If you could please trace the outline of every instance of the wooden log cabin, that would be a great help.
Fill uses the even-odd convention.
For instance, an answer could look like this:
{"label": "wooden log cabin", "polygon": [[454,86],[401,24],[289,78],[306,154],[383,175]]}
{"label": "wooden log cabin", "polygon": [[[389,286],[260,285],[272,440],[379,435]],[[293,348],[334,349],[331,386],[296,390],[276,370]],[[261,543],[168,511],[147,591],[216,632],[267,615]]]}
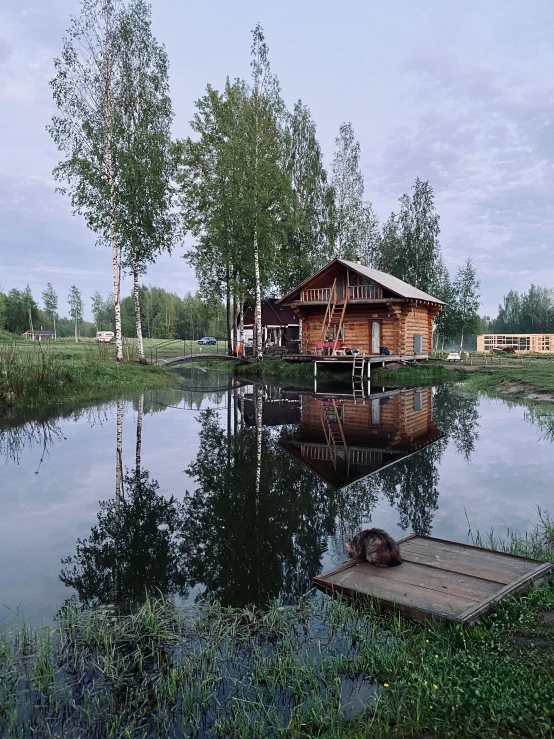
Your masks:
{"label": "wooden log cabin", "polygon": [[284,305],[290,305],[300,319],[301,354],[323,355],[342,355],[357,350],[364,355],[377,355],[382,354],[426,358],[431,351],[434,318],[442,309],[444,302],[389,274],[343,259],[334,259],[321,270],[301,284],[278,302]]}
{"label": "wooden log cabin", "polygon": [[431,387],[392,391],[369,396],[363,402],[328,398],[324,399],[309,395],[302,395],[300,427],[291,439],[278,442],[282,447],[332,487],[338,490],[399,461],[440,439],[443,435],[433,422],[432,395]]}

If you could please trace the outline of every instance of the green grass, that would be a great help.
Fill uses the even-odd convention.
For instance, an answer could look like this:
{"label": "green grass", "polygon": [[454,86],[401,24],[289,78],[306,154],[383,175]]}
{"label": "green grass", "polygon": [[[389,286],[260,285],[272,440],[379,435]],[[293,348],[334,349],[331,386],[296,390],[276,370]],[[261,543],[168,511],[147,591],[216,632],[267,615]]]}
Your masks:
{"label": "green grass", "polygon": [[554,363],[546,360],[534,360],[529,363],[511,367],[483,368],[468,374],[467,381],[468,385],[475,389],[502,393],[503,386],[509,383],[518,383],[522,386],[520,394],[530,393],[534,391],[545,393],[554,393]]}
{"label": "green grass", "polygon": [[41,345],[34,342],[12,342],[0,344],[0,408],[8,406],[34,406],[47,403],[66,403],[71,400],[93,400],[106,398],[116,393],[138,391],[155,386],[170,386],[174,380],[174,376],[170,369],[138,365],[135,346],[129,344],[125,348],[126,363],[120,364],[115,361],[114,347],[90,342],[78,343],[63,340],[49,345]]}
{"label": "green grass", "polygon": [[[366,600],[356,604],[325,597],[306,598],[296,607],[276,603],[264,610],[249,608],[234,610],[209,602],[180,610],[167,601],[147,599],[135,613],[120,616],[112,606],[82,613],[70,606],[61,611],[56,628],[31,631],[24,626],[0,639],[0,735],[8,737],[134,737],[196,736],[207,737],[321,737],[345,739],[393,737],[444,738],[550,737],[554,729],[554,631],[542,614],[554,612],[554,586],[549,583],[498,605],[473,629],[431,621],[418,626],[394,614],[380,612],[376,603]],[[554,523],[545,513],[534,532],[521,538],[512,532],[504,541],[489,537],[485,543],[507,551],[553,559]],[[357,695],[358,710],[347,705]]]}
{"label": "green grass", "polygon": [[442,365],[433,363],[423,363],[413,367],[404,367],[393,370],[372,370],[371,379],[373,383],[387,387],[399,387],[430,384],[434,385],[439,383],[456,381],[465,378],[466,374],[462,369],[451,370],[445,369]]}

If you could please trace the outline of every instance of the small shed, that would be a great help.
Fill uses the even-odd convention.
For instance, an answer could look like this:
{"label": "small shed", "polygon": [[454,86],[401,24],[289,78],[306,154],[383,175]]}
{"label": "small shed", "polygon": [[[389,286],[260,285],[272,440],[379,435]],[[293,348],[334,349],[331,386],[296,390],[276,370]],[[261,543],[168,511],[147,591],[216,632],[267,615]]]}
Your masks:
{"label": "small shed", "polygon": [[445,305],[442,301],[391,275],[355,262],[337,258],[328,263],[325,267],[302,283],[279,301],[280,306],[292,308],[300,324],[301,354],[319,354],[323,348],[331,346],[332,352],[356,350],[365,355],[386,354],[427,358],[432,348],[433,320]]}
{"label": "small shed", "polygon": [[[269,344],[276,346],[286,346],[292,351],[298,351],[299,343],[299,319],[294,310],[289,305],[281,305],[277,298],[270,298],[261,304],[262,343],[265,347]],[[253,341],[255,320],[254,306],[248,306],[245,311],[243,320],[244,334],[244,341],[248,343]]]}
{"label": "small shed", "polygon": [[22,335],[26,338],[33,341],[47,341],[55,339],[55,335],[53,331],[40,329],[40,330],[31,331],[27,331]]}

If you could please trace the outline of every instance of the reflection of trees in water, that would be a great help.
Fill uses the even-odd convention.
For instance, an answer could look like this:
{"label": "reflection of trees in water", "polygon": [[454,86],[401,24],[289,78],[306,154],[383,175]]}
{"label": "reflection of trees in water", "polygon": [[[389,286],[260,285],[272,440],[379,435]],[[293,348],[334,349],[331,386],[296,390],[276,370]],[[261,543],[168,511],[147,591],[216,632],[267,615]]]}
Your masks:
{"label": "reflection of trees in water", "polygon": [[182,524],[182,506],[172,497],[167,499],[160,495],[158,482],[150,478],[148,471],[123,475],[122,483],[125,494],[120,501],[118,511],[114,499],[101,502],[98,520],[87,539],[77,539],[76,554],[62,561],[66,565],[59,576],[64,584],[75,589],[83,606],[90,607],[106,603],[129,606],[143,602],[147,593],[186,593],[186,580],[178,548]]}
{"label": "reflection of trees in water", "polygon": [[469,464],[479,437],[479,397],[474,395],[458,393],[449,385],[440,385],[434,390],[433,407],[433,420],[445,435],[446,440],[452,441],[457,452],[463,456]]}
{"label": "reflection of trees in water", "polygon": [[551,407],[546,407],[542,406],[530,406],[526,408],[524,415],[525,420],[538,428],[541,433],[541,440],[554,441],[554,412],[552,412]]}
{"label": "reflection of trees in water", "polygon": [[60,420],[65,419],[77,421],[85,417],[91,426],[102,425],[108,417],[106,406],[81,409],[61,415],[44,412],[34,412],[35,418],[25,420],[25,415],[16,414],[10,417],[4,417],[0,422],[0,457],[4,457],[6,461],[18,464],[24,451],[30,451],[38,447],[41,451],[41,456],[38,464],[37,473],[45,458],[56,443],[66,439],[60,424]]}
{"label": "reflection of trees in water", "polygon": [[172,496],[168,500],[160,494],[158,482],[150,478],[149,472],[141,469],[141,455],[144,397],[140,395],[137,405],[137,422],[134,472],[124,475],[122,462],[123,402],[118,402],[116,417],[116,498],[100,503],[97,526],[92,527],[89,539],[77,539],[76,554],[63,561],[66,566],[59,575],[63,583],[76,589],[82,606],[91,607],[101,604],[115,604],[126,609],[144,601],[146,593],[167,594],[172,593],[187,594],[185,571],[179,549],[183,520],[183,506]]}
{"label": "reflection of trees in water", "polygon": [[293,598],[309,589],[314,575],[318,572],[327,537],[333,530],[334,511],[329,488],[307,470],[300,469],[293,459],[280,451],[275,442],[276,433],[259,426],[243,428],[232,434],[221,427],[217,414],[210,409],[200,414],[200,450],[197,458],[186,471],[197,483],[197,489],[185,501],[186,528],[184,532],[183,549],[192,585],[203,582],[209,592],[226,603],[237,605],[266,602],[275,597]]}
{"label": "reflection of trees in water", "polygon": [[458,452],[469,462],[478,440],[479,397],[457,393],[451,386],[444,385],[435,389],[433,400],[433,421],[444,435],[441,439],[410,456],[342,490],[337,500],[338,508],[337,530],[332,549],[339,555],[344,551],[345,542],[368,521],[379,527],[379,521],[373,521],[372,513],[379,498],[384,497],[399,511],[399,528],[412,531],[421,535],[431,534],[434,514],[438,508],[439,490],[439,464],[451,441]]}

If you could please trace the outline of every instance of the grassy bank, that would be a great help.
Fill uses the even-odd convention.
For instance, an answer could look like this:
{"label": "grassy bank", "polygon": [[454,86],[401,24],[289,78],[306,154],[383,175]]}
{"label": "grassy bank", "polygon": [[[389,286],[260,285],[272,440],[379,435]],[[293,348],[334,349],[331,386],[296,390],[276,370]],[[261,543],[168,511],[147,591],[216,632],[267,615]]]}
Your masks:
{"label": "grassy bank", "polygon": [[[325,737],[332,738],[385,737],[482,737],[550,737],[554,729],[554,586],[549,584],[500,604],[473,629],[433,622],[418,626],[392,614],[383,614],[369,601],[353,604],[321,596],[304,599],[297,608],[274,604],[270,609],[226,609],[215,603],[177,610],[169,602],[148,600],[134,615],[119,616],[111,606],[85,613],[67,607],[60,615],[56,628],[31,632],[24,627],[0,640],[0,735],[14,737],[143,737],[182,736],[219,737]],[[554,557],[554,524],[546,515],[539,527],[527,537],[512,535],[502,542],[486,539],[489,545],[550,560]]]}
{"label": "grassy bank", "polygon": [[[303,388],[312,389],[314,380],[313,363],[290,363],[279,360],[267,359],[260,363],[246,362],[227,363],[215,360],[202,361],[202,367],[211,367],[242,378],[277,384],[284,387]],[[467,373],[462,369],[450,370],[437,363],[423,363],[413,367],[405,367],[393,370],[371,369],[371,384],[389,387],[397,387],[435,384],[465,379]],[[352,369],[349,365],[326,366],[319,363],[317,377],[319,384],[338,382],[352,384]]]}
{"label": "grassy bank", "polygon": [[55,345],[43,347],[30,342],[13,342],[0,345],[0,407],[35,406],[41,404],[64,403],[76,398],[80,401],[103,399],[118,393],[138,391],[151,387],[169,386],[175,381],[171,369],[137,365],[132,347],[126,347],[127,361],[121,364],[117,363],[113,355],[113,347],[107,347],[89,342],[76,344],[59,340]]}
{"label": "grassy bank", "polygon": [[467,385],[473,389],[486,391],[492,394],[526,400],[539,400],[554,401],[554,364],[549,361],[534,360],[535,361],[517,366],[490,368],[481,367],[477,370],[467,373]]}

